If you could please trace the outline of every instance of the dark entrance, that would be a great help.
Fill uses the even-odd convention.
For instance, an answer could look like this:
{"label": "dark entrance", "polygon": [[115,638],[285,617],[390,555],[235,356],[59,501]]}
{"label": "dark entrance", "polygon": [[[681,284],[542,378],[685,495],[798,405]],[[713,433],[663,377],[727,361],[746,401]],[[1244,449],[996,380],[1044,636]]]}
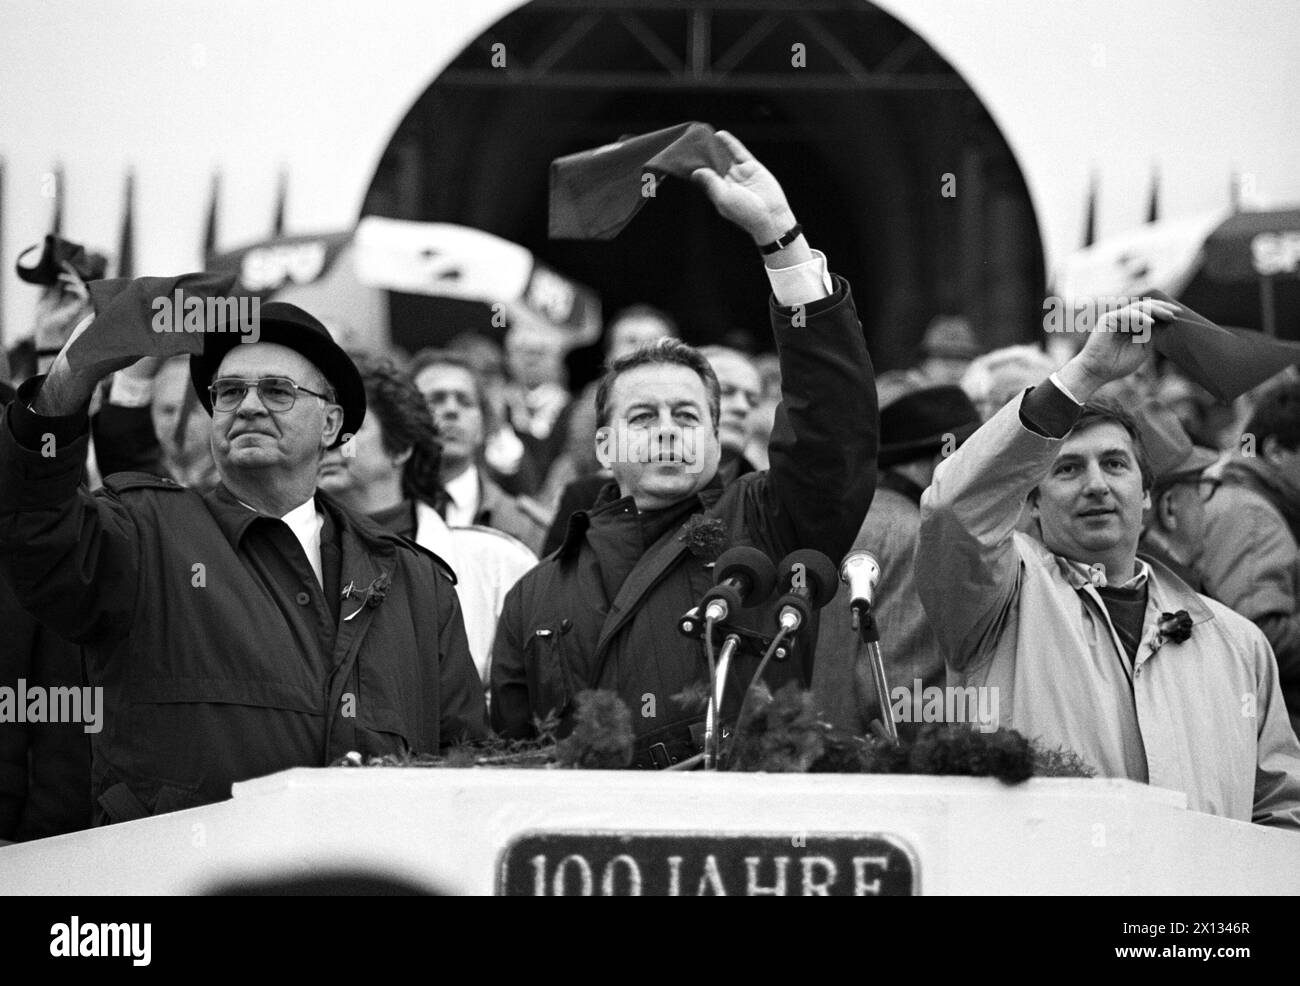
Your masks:
{"label": "dark entrance", "polygon": [[[751,243],[714,214],[701,193],[684,183],[667,182],[626,231],[610,243],[550,241],[546,238],[547,163],[557,156],[694,118],[733,131],[778,175],[811,241],[851,283],[879,370],[911,365],[921,333],[936,313],[964,313],[988,348],[1037,338],[1045,284],[1039,231],[1022,175],[1002,135],[970,87],[925,41],[888,14],[865,2],[767,2],[763,0],[588,2],[537,0],[501,20],[469,45],[417,100],[394,135],[366,198],[363,214],[468,224],[521,243],[553,266],[600,291],[608,315],[630,302],[651,302],[675,314],[691,342],[717,341],[734,329],[749,330],[761,348],[769,348],[765,281]],[[429,327],[430,341],[466,328],[494,332],[486,324]],[[942,195],[945,174],[955,179],[955,198]]]}

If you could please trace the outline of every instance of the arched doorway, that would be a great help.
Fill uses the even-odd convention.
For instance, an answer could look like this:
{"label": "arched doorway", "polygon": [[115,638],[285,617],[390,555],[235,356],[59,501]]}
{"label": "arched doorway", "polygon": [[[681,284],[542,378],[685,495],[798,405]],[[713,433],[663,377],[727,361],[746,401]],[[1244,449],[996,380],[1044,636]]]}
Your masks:
{"label": "arched doorway", "polygon": [[[702,194],[683,183],[669,183],[613,242],[550,241],[546,238],[548,163],[555,157],[694,118],[734,132],[779,176],[811,241],[851,283],[873,355],[880,370],[912,364],[923,329],[937,313],[965,313],[988,348],[1037,338],[1044,286],[1043,254],[1037,224],[1022,174],[1004,138],[970,87],[921,37],[870,3],[745,0],[638,0],[637,4],[537,0],[505,17],[473,41],[416,101],[393,135],[366,198],[362,214],[471,225],[523,244],[549,264],[600,291],[608,314],[632,302],[651,302],[675,314],[691,342],[715,341],[740,328],[767,349],[766,282],[744,237],[716,216]],[[395,339],[403,343],[402,298],[394,300]],[[480,325],[425,326],[422,330],[441,336]],[[595,372],[595,354],[576,370],[580,378]]]}

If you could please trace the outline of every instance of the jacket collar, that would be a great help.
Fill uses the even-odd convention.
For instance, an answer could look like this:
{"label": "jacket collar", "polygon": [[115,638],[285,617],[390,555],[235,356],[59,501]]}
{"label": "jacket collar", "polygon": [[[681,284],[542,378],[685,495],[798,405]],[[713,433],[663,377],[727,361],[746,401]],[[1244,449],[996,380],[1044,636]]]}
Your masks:
{"label": "jacket collar", "polygon": [[503,506],[509,498],[505,491],[488,476],[485,470],[479,468],[478,475],[480,493],[478,506],[475,518],[476,523],[491,526],[492,515]]}
{"label": "jacket collar", "polygon": [[[601,488],[592,509],[576,511],[569,517],[564,538],[557,552],[558,559],[565,561],[575,557],[593,520],[604,514],[616,512],[625,506],[633,503],[631,496],[621,496],[617,481],[611,480]],[[694,496],[704,512],[711,509],[721,497],[723,488],[716,478]]]}
{"label": "jacket collar", "polygon": [[[1214,618],[1214,614],[1197,593],[1164,564],[1148,555],[1143,561],[1147,565],[1149,610],[1153,605],[1158,613],[1186,610],[1195,625]],[[1093,584],[1081,566],[1049,551],[1040,545],[1041,549],[1055,564],[1059,573],[1074,588],[1085,592],[1096,600],[1098,604],[1104,606]]]}
{"label": "jacket collar", "polygon": [[[317,489],[315,496],[316,508],[330,517],[341,536],[345,533],[372,552],[391,555],[399,538],[365,518],[349,512],[330,495]],[[248,508],[233,495],[221,482],[203,497],[210,513],[227,539],[233,546],[238,547],[253,522],[264,515]]]}

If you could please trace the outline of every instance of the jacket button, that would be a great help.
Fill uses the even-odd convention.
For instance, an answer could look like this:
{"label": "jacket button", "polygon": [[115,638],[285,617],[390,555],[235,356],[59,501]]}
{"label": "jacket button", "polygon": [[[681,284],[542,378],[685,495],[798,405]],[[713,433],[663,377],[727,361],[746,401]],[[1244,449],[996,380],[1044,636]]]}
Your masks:
{"label": "jacket button", "polygon": [[299,605],[308,605],[310,601],[310,597],[308,593],[304,591],[297,593],[296,600]]}

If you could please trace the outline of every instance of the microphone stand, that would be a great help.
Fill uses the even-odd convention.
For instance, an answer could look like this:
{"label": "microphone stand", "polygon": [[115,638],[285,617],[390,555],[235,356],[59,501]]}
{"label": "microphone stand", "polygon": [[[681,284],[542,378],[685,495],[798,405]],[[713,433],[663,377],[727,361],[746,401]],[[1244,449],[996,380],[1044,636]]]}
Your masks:
{"label": "microphone stand", "polygon": [[706,715],[703,769],[708,770],[717,770],[721,733],[719,721],[731,659],[740,642],[740,638],[735,632],[727,634],[717,661],[715,681]]}
{"label": "microphone stand", "polygon": [[856,660],[854,670],[855,686],[860,702],[865,696],[873,696],[879,712],[879,720],[885,739],[893,745],[898,745],[899,737],[888,698],[884,665],[880,647],[878,627],[868,605],[853,605],[853,620],[854,626],[866,648],[866,660]]}

